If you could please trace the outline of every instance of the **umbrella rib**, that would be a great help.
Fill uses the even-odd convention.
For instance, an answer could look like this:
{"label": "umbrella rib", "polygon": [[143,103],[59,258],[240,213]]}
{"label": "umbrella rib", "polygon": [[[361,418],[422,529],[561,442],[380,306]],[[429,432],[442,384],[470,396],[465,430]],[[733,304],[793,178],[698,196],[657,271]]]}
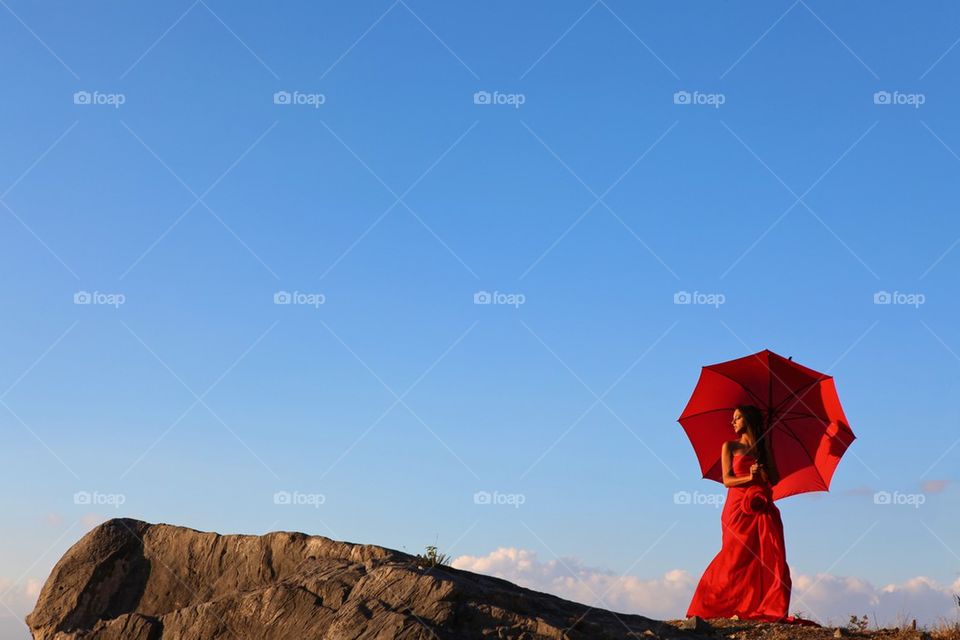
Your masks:
{"label": "umbrella rib", "polygon": [[812,419],[823,422],[830,422],[821,417],[811,413],[805,414],[798,414],[791,416],[781,416],[776,419],[779,421],[795,420],[806,419]]}
{"label": "umbrella rib", "polygon": [[768,379],[768,399],[767,406],[768,410],[767,414],[767,418],[771,427],[772,427],[773,423],[774,412],[772,396],[773,380],[774,375],[773,370],[770,364],[770,358],[768,354],[765,365],[769,374]]}
{"label": "umbrella rib", "polygon": [[731,411],[735,408],[731,407],[722,407],[703,411],[683,417],[683,420],[687,420],[704,415],[715,412],[726,411]]}
{"label": "umbrella rib", "polygon": [[785,415],[794,414],[804,416],[816,416],[817,414],[809,410],[806,412],[790,409],[792,410],[788,410],[780,412],[780,415]]}

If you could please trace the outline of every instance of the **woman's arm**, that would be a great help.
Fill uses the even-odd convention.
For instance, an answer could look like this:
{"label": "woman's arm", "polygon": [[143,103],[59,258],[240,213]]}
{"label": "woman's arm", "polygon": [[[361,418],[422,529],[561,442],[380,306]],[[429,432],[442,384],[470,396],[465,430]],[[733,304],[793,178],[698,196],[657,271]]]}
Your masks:
{"label": "woman's arm", "polygon": [[733,455],[729,442],[724,442],[721,454],[723,485],[729,488],[743,485],[751,482],[755,479],[752,470],[749,475],[743,476],[735,476],[732,463]]}

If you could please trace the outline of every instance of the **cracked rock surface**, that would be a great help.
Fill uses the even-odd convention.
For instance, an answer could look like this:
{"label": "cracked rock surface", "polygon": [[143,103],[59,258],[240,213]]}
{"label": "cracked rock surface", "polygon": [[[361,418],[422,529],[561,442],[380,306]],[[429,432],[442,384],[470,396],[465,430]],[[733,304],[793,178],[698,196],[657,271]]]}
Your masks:
{"label": "cracked rock surface", "polygon": [[225,535],[129,519],[113,519],[88,532],[59,560],[42,589],[36,607],[26,620],[35,640],[280,640],[426,640],[431,639],[598,640],[678,638],[696,637],[670,624],[637,615],[614,613],[523,588],[504,580],[444,566],[420,566],[412,555],[383,547],[350,543],[292,532],[275,532],[264,535]]}

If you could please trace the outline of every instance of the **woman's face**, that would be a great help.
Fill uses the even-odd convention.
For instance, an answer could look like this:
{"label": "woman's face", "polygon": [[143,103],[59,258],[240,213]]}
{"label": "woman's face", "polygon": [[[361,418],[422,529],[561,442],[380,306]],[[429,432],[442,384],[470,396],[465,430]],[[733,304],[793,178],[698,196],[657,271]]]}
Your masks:
{"label": "woman's face", "polygon": [[743,432],[746,428],[746,422],[739,410],[735,410],[733,414],[732,423],[735,433],[739,434]]}

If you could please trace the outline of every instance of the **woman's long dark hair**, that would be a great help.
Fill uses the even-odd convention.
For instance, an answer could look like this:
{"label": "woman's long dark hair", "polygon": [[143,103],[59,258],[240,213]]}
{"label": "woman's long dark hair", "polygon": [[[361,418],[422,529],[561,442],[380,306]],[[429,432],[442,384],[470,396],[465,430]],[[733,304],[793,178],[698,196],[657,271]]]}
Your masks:
{"label": "woman's long dark hair", "polygon": [[762,412],[755,405],[738,405],[736,408],[744,418],[748,430],[754,442],[755,457],[771,474],[775,479],[779,476],[773,460],[768,458],[768,449],[772,454],[772,440],[767,435]]}

